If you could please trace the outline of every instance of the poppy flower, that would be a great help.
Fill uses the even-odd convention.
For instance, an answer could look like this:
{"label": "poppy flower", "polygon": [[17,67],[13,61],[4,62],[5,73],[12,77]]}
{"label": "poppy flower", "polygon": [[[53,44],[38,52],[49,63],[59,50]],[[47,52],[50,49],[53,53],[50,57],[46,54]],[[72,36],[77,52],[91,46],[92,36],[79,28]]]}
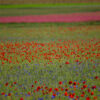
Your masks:
{"label": "poppy flower", "polygon": [[9,83],[8,82],[4,85],[7,86],[8,86]]}
{"label": "poppy flower", "polygon": [[76,82],[74,82],[73,85],[76,85]]}
{"label": "poppy flower", "polygon": [[77,60],[74,61],[79,62],[78,58]]}
{"label": "poppy flower", "polygon": [[59,91],[59,89],[57,88],[53,89],[56,91]]}
{"label": "poppy flower", "polygon": [[81,97],[84,97],[84,94],[81,94]]}
{"label": "poppy flower", "polygon": [[72,84],[72,81],[69,81],[69,84]]}
{"label": "poppy flower", "polygon": [[33,88],[34,86],[35,85],[30,86]]}
{"label": "poppy flower", "polygon": [[86,88],[87,86],[88,85],[83,85],[83,88]]}
{"label": "poppy flower", "polygon": [[97,100],[97,96],[94,96],[93,99],[96,100]]}
{"label": "poppy flower", "polygon": [[2,65],[6,63],[2,62]]}
{"label": "poppy flower", "polygon": [[79,82],[78,85],[80,84]]}
{"label": "poppy flower", "polygon": [[56,96],[55,92],[54,94],[53,92],[53,96]]}
{"label": "poppy flower", "polygon": [[74,98],[74,95],[73,94],[69,94],[70,99],[71,98]]}
{"label": "poppy flower", "polygon": [[13,84],[16,84],[16,82],[13,82]]}
{"label": "poppy flower", "polygon": [[73,96],[75,96],[75,93],[72,93]]}
{"label": "poppy flower", "polygon": [[94,92],[91,92],[91,95],[94,95]]}
{"label": "poppy flower", "polygon": [[43,88],[43,86],[40,87]]}
{"label": "poppy flower", "polygon": [[8,93],[8,96],[11,96],[11,93]]}
{"label": "poppy flower", "polygon": [[20,100],[24,100],[21,96]]}
{"label": "poppy flower", "polygon": [[86,97],[86,100],[90,100],[90,97]]}
{"label": "poppy flower", "polygon": [[35,81],[35,85],[37,82],[38,81]]}
{"label": "poppy flower", "polygon": [[88,87],[88,92],[90,92],[91,91]]}
{"label": "poppy flower", "polygon": [[35,93],[36,91],[37,90],[32,91]]}
{"label": "poppy flower", "polygon": [[82,93],[83,94],[85,94],[84,90]]}
{"label": "poppy flower", "polygon": [[85,82],[87,81],[83,81],[83,84],[87,83]]}
{"label": "poppy flower", "polygon": [[3,93],[2,91],[1,95],[5,95],[4,91]]}
{"label": "poppy flower", "polygon": [[68,96],[68,93],[66,92],[63,94],[66,96]]}
{"label": "poppy flower", "polygon": [[96,87],[96,85],[92,86],[92,89],[95,89]]}
{"label": "poppy flower", "polygon": [[50,93],[52,90],[52,88],[50,88],[49,91]]}
{"label": "poppy flower", "polygon": [[98,79],[100,77],[96,76],[95,75],[95,79]]}
{"label": "poppy flower", "polygon": [[81,90],[85,89],[83,88],[82,86]]}
{"label": "poppy flower", "polygon": [[59,84],[60,86],[62,83],[62,81],[60,81]]}
{"label": "poppy flower", "polygon": [[28,92],[28,95],[31,95],[31,92]]}
{"label": "poppy flower", "polygon": [[69,64],[68,60],[65,64]]}
{"label": "poppy flower", "polygon": [[61,91],[65,90],[63,89],[65,88],[61,88]]}
{"label": "poppy flower", "polygon": [[39,85],[37,88],[37,90],[38,92],[41,88]]}
{"label": "poppy flower", "polygon": [[68,88],[66,88],[65,91],[68,91]]}
{"label": "poppy flower", "polygon": [[79,99],[79,96],[76,96],[77,99]]}

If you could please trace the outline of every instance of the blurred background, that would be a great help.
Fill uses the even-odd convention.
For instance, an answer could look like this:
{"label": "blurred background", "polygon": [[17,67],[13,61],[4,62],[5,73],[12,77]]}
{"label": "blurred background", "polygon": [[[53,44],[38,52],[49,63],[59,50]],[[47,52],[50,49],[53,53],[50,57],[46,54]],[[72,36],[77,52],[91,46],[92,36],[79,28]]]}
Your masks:
{"label": "blurred background", "polygon": [[[17,20],[21,20],[18,17],[21,16],[28,16],[39,15],[41,17],[40,15],[57,15],[58,18],[61,14],[65,15],[69,14],[73,14],[72,19],[74,15],[75,14],[77,13],[81,15],[76,18],[78,19],[84,15],[84,13],[87,18],[92,15],[93,20],[94,18],[94,16],[99,18],[100,12],[100,0],[0,0],[0,18],[7,17],[15,17],[17,16]],[[74,23],[63,23],[65,22],[59,23],[37,23],[25,23],[25,20],[24,23],[16,23],[16,21],[15,19],[15,23],[9,23],[3,24],[5,23],[0,23],[0,39],[3,40],[28,40],[42,40],[40,41],[49,40],[56,40],[60,39],[65,40],[69,38],[69,39],[76,38],[80,38],[84,37],[78,34],[75,36],[74,36],[69,33],[75,33],[75,30],[72,31],[72,27],[78,27],[76,31],[76,33],[85,33],[86,36],[86,33],[88,38],[92,36],[98,38],[99,36],[99,31],[100,21],[81,22]],[[90,30],[89,30],[92,35],[89,34],[88,35],[88,31],[84,29],[86,31],[81,30],[80,27],[81,26],[91,27]],[[65,29],[67,28],[71,28],[70,31],[70,32]],[[25,18],[26,21],[31,19],[29,18]],[[87,16],[87,13],[92,13],[91,15],[89,14]],[[54,33],[51,35],[52,31]],[[41,33],[45,35],[43,35],[39,34]],[[64,33],[62,36],[60,35],[63,33]],[[10,18],[11,20],[13,19],[11,18]],[[10,37],[14,36],[13,37],[13,38]],[[63,29],[64,27],[64,31]],[[66,36],[67,34],[67,38]],[[66,20],[66,17],[65,18]]]}
{"label": "blurred background", "polygon": [[32,15],[36,15],[51,14],[65,14],[69,13],[84,12],[91,12],[100,11],[100,0],[0,0],[0,16],[17,16]]}
{"label": "blurred background", "polygon": [[0,4],[32,4],[37,3],[35,4],[40,3],[95,3],[93,2],[97,3],[95,2],[100,2],[100,0],[0,0]]}

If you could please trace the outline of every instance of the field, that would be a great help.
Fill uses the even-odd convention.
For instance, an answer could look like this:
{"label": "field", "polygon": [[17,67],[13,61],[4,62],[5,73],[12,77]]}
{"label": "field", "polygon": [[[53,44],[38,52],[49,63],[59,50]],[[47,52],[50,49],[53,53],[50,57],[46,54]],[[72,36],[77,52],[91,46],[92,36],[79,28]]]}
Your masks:
{"label": "field", "polygon": [[0,0],[0,4],[43,4],[41,5],[46,4],[51,4],[64,3],[98,3],[99,2],[100,4],[100,1],[98,0],[41,0],[43,1],[39,0],[8,0],[10,1],[4,0]]}
{"label": "field", "polygon": [[[37,23],[0,23],[0,100],[100,100],[100,21],[75,22],[68,23],[64,22],[60,22],[53,23],[55,22]],[[95,7],[88,6],[90,5],[81,4],[81,7],[72,4],[65,6],[52,5],[48,4],[50,6],[40,4],[39,8],[33,5],[22,5],[16,6],[6,5],[0,5],[0,19],[4,17],[14,16],[35,15],[42,15],[59,14],[67,14],[74,13],[73,17],[75,18],[76,13],[82,12],[93,12],[99,16],[100,14],[100,8],[98,3]],[[89,17],[93,16],[89,13]]]}
{"label": "field", "polygon": [[100,47],[100,40],[99,42],[100,36],[100,23],[98,22],[90,22],[88,23],[64,23],[43,23],[39,24],[35,23],[19,24],[0,24],[0,41],[1,39],[0,48],[0,65],[1,63],[0,72],[0,87],[1,97],[0,95],[1,100],[48,100],[54,99],[57,100],[79,100],[86,100],[99,100],[100,98],[100,82],[100,67],[99,63],[100,53],[99,55]]}
{"label": "field", "polygon": [[22,5],[24,4],[17,5],[19,4],[13,5],[0,5],[0,16],[19,16],[34,15],[38,15],[53,14],[66,14],[73,13],[92,12],[100,11],[100,3],[58,3],[54,4],[29,4],[31,5],[27,4]]}

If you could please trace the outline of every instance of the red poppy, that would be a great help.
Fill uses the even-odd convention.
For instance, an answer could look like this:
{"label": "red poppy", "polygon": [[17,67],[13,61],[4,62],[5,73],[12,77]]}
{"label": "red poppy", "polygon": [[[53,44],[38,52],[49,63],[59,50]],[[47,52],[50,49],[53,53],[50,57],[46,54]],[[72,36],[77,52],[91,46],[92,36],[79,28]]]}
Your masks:
{"label": "red poppy", "polygon": [[78,85],[80,84],[79,82]]}
{"label": "red poppy", "polygon": [[72,81],[69,81],[69,84],[72,84]]}
{"label": "red poppy", "polygon": [[86,100],[90,100],[90,97],[86,97]]}
{"label": "red poppy", "polygon": [[83,90],[85,88],[82,87],[81,89]]}
{"label": "red poppy", "polygon": [[38,81],[35,81],[35,85],[37,82]]}
{"label": "red poppy", "polygon": [[87,83],[85,82],[87,81],[83,81],[83,84]]}
{"label": "red poppy", "polygon": [[76,82],[74,82],[73,85],[76,85]]}
{"label": "red poppy", "polygon": [[88,92],[90,92],[91,91],[88,87]]}
{"label": "red poppy", "polygon": [[2,62],[2,65],[6,63]]}
{"label": "red poppy", "polygon": [[1,95],[5,95],[4,91],[3,93],[2,91]]}
{"label": "red poppy", "polygon": [[53,92],[53,96],[56,96],[55,92],[54,94]]}
{"label": "red poppy", "polygon": [[16,82],[13,82],[13,84],[16,84]]}
{"label": "red poppy", "polygon": [[11,96],[11,93],[8,93],[8,96]]}
{"label": "red poppy", "polygon": [[43,88],[43,86],[40,87]]}
{"label": "red poppy", "polygon": [[38,92],[41,88],[39,85],[37,88],[37,90]]}
{"label": "red poppy", "polygon": [[52,88],[50,88],[49,91],[50,93],[52,90]]}
{"label": "red poppy", "polygon": [[77,60],[74,61],[79,62],[78,58]]}
{"label": "red poppy", "polygon": [[95,75],[95,79],[98,79],[100,77],[96,76]]}
{"label": "red poppy", "polygon": [[35,85],[30,86],[33,88],[34,86]]}
{"label": "red poppy", "polygon": [[69,94],[70,99],[71,98],[74,98],[74,95],[73,94]]}
{"label": "red poppy", "polygon": [[94,96],[93,99],[96,100],[97,100],[97,96]]}
{"label": "red poppy", "polygon": [[28,92],[28,95],[31,95],[31,92]]}
{"label": "red poppy", "polygon": [[62,83],[62,81],[60,81],[59,84],[60,86]]}
{"label": "red poppy", "polygon": [[4,85],[7,86],[8,86],[9,83],[8,82]]}
{"label": "red poppy", "polygon": [[81,97],[84,97],[84,94],[81,94]]}
{"label": "red poppy", "polygon": [[68,93],[66,92],[63,94],[66,96],[68,96]]}
{"label": "red poppy", "polygon": [[65,91],[68,91],[68,88],[66,88]]}
{"label": "red poppy", "polygon": [[48,89],[47,85],[45,88],[46,89]]}
{"label": "red poppy", "polygon": [[61,88],[61,92],[62,91],[65,89]]}
{"label": "red poppy", "polygon": [[53,89],[56,91],[59,91],[59,89],[57,88]]}
{"label": "red poppy", "polygon": [[20,100],[24,100],[21,96]]}
{"label": "red poppy", "polygon": [[83,88],[86,88],[87,86],[88,85],[83,85]]}
{"label": "red poppy", "polygon": [[35,93],[36,91],[37,90],[32,91]]}
{"label": "red poppy", "polygon": [[79,97],[80,96],[76,96],[77,100]]}
{"label": "red poppy", "polygon": [[82,93],[83,94],[85,94],[84,90]]}
{"label": "red poppy", "polygon": [[94,92],[91,92],[91,95],[94,95]]}
{"label": "red poppy", "polygon": [[68,60],[65,64],[69,64]]}
{"label": "red poppy", "polygon": [[96,85],[92,86],[92,89],[95,89],[96,87]]}

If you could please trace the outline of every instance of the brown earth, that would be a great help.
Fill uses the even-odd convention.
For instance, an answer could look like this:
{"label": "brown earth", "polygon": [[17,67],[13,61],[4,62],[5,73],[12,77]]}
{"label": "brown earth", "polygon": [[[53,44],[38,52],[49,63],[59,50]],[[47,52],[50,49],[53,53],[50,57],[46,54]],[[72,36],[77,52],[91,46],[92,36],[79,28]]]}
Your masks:
{"label": "brown earth", "polygon": [[0,0],[0,4],[32,4],[36,3],[34,4],[39,3],[95,3],[93,2],[97,3],[95,2],[100,2],[100,0]]}

